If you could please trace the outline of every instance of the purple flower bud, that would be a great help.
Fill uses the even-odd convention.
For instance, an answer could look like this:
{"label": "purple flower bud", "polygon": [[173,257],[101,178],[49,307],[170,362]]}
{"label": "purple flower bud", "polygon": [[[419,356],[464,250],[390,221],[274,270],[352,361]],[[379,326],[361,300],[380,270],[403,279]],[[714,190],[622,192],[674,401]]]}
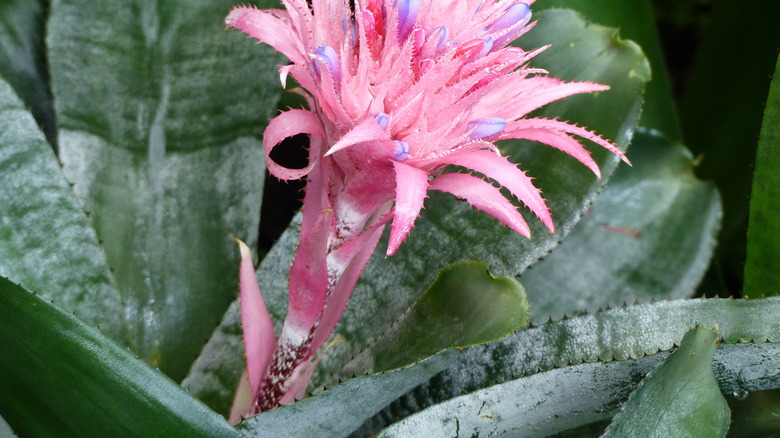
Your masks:
{"label": "purple flower bud", "polygon": [[375,118],[378,125],[384,130],[386,130],[388,126],[389,120],[389,116],[385,113],[379,113]]}
{"label": "purple flower bud", "polygon": [[409,153],[409,146],[407,142],[395,140],[394,143],[395,146],[394,151],[394,157],[399,160],[403,160],[408,157]]}
{"label": "purple flower bud", "polygon": [[398,20],[399,18],[398,29],[399,37],[404,41],[414,27],[419,9],[419,0],[396,0],[394,3],[398,10]]}
{"label": "purple flower bud", "polygon": [[487,36],[482,39],[485,41],[485,44],[481,51],[473,58],[474,60],[479,59],[483,57],[489,53],[492,50],[494,41],[492,37],[488,36]]}
{"label": "purple flower bud", "polygon": [[[316,48],[313,56],[320,60],[327,68],[330,72],[335,82],[339,82],[340,78],[340,65],[338,55],[332,47],[325,45],[321,45]],[[318,79],[321,75],[320,64],[316,61],[312,63]]]}
{"label": "purple flower bud", "polygon": [[517,23],[530,17],[532,11],[528,4],[520,2],[512,5],[506,9],[502,16],[489,25],[486,29],[490,32],[500,32],[511,27]]}
{"label": "purple flower bud", "polygon": [[445,47],[449,35],[449,31],[447,27],[443,26],[438,26],[431,31],[430,36],[432,39],[438,32],[439,36],[439,39],[437,43],[436,50],[437,54],[441,52]]}
{"label": "purple flower bud", "polygon": [[469,122],[467,129],[470,133],[469,135],[472,140],[481,139],[495,135],[501,132],[506,126],[506,122],[503,118],[493,117],[476,120]]}

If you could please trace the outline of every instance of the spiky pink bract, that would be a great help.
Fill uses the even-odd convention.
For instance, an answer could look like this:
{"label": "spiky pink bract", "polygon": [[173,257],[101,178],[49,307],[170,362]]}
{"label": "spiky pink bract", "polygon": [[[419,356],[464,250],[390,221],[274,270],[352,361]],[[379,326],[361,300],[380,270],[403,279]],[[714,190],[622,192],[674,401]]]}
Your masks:
{"label": "spiky pink bract", "polygon": [[[607,90],[605,85],[586,82],[563,82],[527,65],[543,48],[530,51],[506,45],[530,29],[531,1],[521,2],[506,0],[354,0],[354,12],[345,0],[282,0],[285,10],[260,10],[250,7],[235,7],[226,19],[227,25],[241,30],[285,55],[291,63],[279,68],[283,85],[289,75],[304,89],[310,109],[287,110],[271,121],[264,135],[264,144],[269,172],[282,179],[307,178],[300,246],[290,274],[290,307],[273,359],[259,377],[250,365],[250,381],[261,379],[253,412],[271,408],[299,392],[310,374],[312,358],[334,329],[358,277],[373,250],[386,223],[392,222],[387,255],[395,253],[414,225],[429,190],[438,190],[460,197],[528,238],[531,231],[517,209],[490,181],[498,183],[529,208],[551,232],[555,232],[551,214],[531,178],[499,153],[495,140],[519,138],[542,142],[573,156],[599,176],[599,168],[576,137],[587,139],[626,159],[618,147],[587,130],[555,119],[525,118],[533,110],[570,95]],[[288,169],[272,161],[270,153],[284,138],[303,133],[310,137],[309,164],[303,169]],[[450,164],[483,174],[487,179],[465,174],[443,172]]]}

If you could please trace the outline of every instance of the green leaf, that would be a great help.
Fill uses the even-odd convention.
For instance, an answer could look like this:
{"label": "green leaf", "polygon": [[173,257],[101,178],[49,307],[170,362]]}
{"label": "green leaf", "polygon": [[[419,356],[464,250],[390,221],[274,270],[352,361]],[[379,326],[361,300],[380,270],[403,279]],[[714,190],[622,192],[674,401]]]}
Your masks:
{"label": "green leaf", "polygon": [[[482,260],[498,275],[517,275],[540,256],[546,254],[579,219],[603,184],[590,171],[570,157],[551,148],[531,143],[509,142],[501,146],[526,168],[543,190],[552,210],[558,234],[552,235],[537,221],[530,221],[533,235],[531,240],[523,238],[489,217],[448,196],[432,193],[426,203],[426,208],[410,236],[395,256],[384,258],[384,244],[380,244],[360,279],[335,335],[347,340],[332,347],[321,361],[313,379],[313,387],[340,377],[339,372],[343,364],[359,354],[369,343],[397,321],[416,301],[425,285],[430,284],[444,267],[459,261]],[[641,91],[649,74],[646,59],[635,44],[617,39],[613,29],[588,24],[572,11],[551,11],[538,14],[539,24],[520,41],[528,48],[554,44],[533,63],[550,71],[553,75],[571,80],[590,80],[609,84],[613,88],[597,95],[577,96],[548,106],[539,114],[580,123],[617,142],[624,149],[632,137],[641,103]],[[232,394],[244,365],[240,342],[226,342],[225,335],[237,336],[241,328],[227,326],[238,322],[237,316],[228,315],[217,336],[210,341],[183,384],[196,394]],[[277,323],[284,319],[287,306],[287,273],[297,245],[297,229],[294,222],[264,260],[259,269],[258,280],[272,316]],[[618,159],[594,146],[593,156],[601,165],[605,180],[616,165]],[[226,343],[238,347],[230,354],[217,346]],[[230,405],[230,398],[219,402],[220,406]]]}
{"label": "green leaf", "polygon": [[[553,370],[495,385],[436,405],[406,418],[379,433],[378,437],[433,436],[495,436],[504,434],[521,437],[546,437],[564,433],[568,436],[587,436],[577,432],[584,428],[599,430],[599,423],[611,418],[645,376],[668,355],[664,353],[636,360],[618,362],[581,364]],[[754,390],[780,387],[780,377],[776,371],[780,365],[780,344],[741,344],[737,345],[723,345],[716,350],[713,365],[716,378],[723,392],[733,391],[735,387]],[[377,432],[375,425],[367,425],[352,436],[366,436]],[[392,421],[398,419],[385,414],[385,419]]]}
{"label": "green leaf", "polygon": [[767,100],[761,132],[753,180],[753,188],[751,196],[747,256],[745,267],[745,284],[743,289],[745,296],[780,295],[780,278],[777,267],[777,252],[780,247],[780,218],[777,214],[777,201],[780,197],[780,58],[779,58]]}
{"label": "green leaf", "polygon": [[210,410],[161,373],[136,358],[128,351],[81,321],[10,281],[0,276],[0,353],[4,359],[0,363],[0,413],[14,430],[23,436],[50,437],[161,436],[212,437],[235,437],[239,434],[221,417]]}
{"label": "green leaf", "polygon": [[75,311],[87,323],[99,326],[102,331],[114,339],[125,342],[127,334],[122,315],[122,305],[94,231],[78,200],[65,179],[55,156],[31,115],[6,82],[0,80],[0,225],[0,275],[10,278],[30,289],[43,291],[46,298],[71,311]]}
{"label": "green leaf", "polygon": [[533,5],[535,11],[555,7],[572,8],[583,14],[589,21],[603,25],[618,28],[622,37],[633,40],[641,46],[649,61],[652,68],[652,79],[648,83],[645,91],[642,115],[639,125],[645,128],[655,130],[674,141],[681,141],[682,133],[672,92],[665,62],[656,28],[652,4],[650,0],[634,0],[630,1],[618,0],[546,0]]}
{"label": "green leaf", "polygon": [[399,320],[384,332],[356,357],[342,368],[341,374],[353,371],[357,373],[375,373],[389,370],[417,362],[447,348],[461,348],[494,341],[504,337],[528,323],[528,303],[522,286],[512,277],[494,277],[487,270],[487,263],[471,261],[458,263],[445,268],[434,282]]}
{"label": "green leaf", "polygon": [[[467,349],[449,369],[390,406],[376,421],[402,417],[443,400],[449,399],[460,394],[477,390],[488,384],[512,381],[519,377],[586,362],[599,362],[622,361],[639,358],[670,349],[679,344],[685,333],[695,325],[717,326],[724,343],[757,342],[780,343],[780,297],[758,300],[704,299],[660,302],[619,308],[550,323],[515,333],[497,342]],[[780,376],[775,376],[763,387],[732,385],[723,390],[732,392],[743,389],[768,389],[780,384]],[[739,358],[754,362],[758,373],[770,372],[771,363],[761,364],[765,356]],[[380,428],[388,423],[374,423],[370,427]],[[739,373],[729,379],[749,378]]]}
{"label": "green leaf", "polygon": [[256,242],[264,172],[262,147],[256,136],[274,109],[281,91],[275,71],[280,61],[269,49],[253,47],[237,32],[225,32],[223,21],[232,2],[211,0],[150,2],[140,0],[117,5],[79,0],[53,1],[48,28],[49,61],[59,129],[60,156],[66,173],[90,212],[125,302],[134,348],[143,358],[179,381],[237,293],[235,270],[239,262],[233,238],[237,236],[252,246]]}
{"label": "green leaf", "polygon": [[655,437],[708,437],[725,436],[729,428],[730,414],[728,404],[718,388],[712,369],[713,354],[717,345],[718,336],[716,331],[702,327],[697,327],[686,334],[681,343],[680,347],[651,372],[633,393],[602,436],[607,437],[641,436],[650,438]]}
{"label": "green leaf", "polygon": [[[697,172],[701,178],[714,180],[722,196],[724,207],[724,219],[717,256],[718,267],[725,277],[730,294],[742,289],[746,244],[745,230],[748,217],[752,170],[756,155],[756,137],[761,129],[762,105],[767,95],[770,77],[775,67],[780,39],[780,30],[776,19],[780,14],[780,2],[772,0],[756,0],[742,4],[736,9],[727,2],[713,2],[712,12],[695,61],[689,75],[680,108],[680,113],[687,146],[697,155],[701,155],[701,163]],[[730,69],[725,87],[723,73],[724,65],[739,67]],[[724,62],[724,54],[728,54],[728,60]]]}
{"label": "green leaf", "polygon": [[652,298],[682,298],[692,295],[709,264],[714,249],[722,212],[718,194],[713,185],[697,180],[693,174],[692,158],[681,146],[672,144],[662,137],[641,131],[635,136],[631,151],[634,167],[620,166],[610,180],[609,185],[596,199],[590,212],[555,251],[521,275],[529,296],[535,324],[543,323],[550,317],[557,319],[586,310],[594,311],[603,306],[617,306],[624,302],[646,301]]}
{"label": "green leaf", "polygon": [[48,76],[46,71],[43,45],[45,6],[44,1],[32,0],[6,0],[0,3],[0,76],[11,84],[16,92],[32,110],[33,114],[49,140],[55,140],[55,125],[52,104],[48,86]]}

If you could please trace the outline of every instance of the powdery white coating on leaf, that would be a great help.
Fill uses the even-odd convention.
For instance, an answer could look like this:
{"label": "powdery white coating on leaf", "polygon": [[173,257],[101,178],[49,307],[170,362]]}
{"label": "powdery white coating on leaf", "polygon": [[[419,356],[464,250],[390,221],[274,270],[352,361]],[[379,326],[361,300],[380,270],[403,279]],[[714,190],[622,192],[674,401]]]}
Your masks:
{"label": "powdery white coating on leaf", "polygon": [[[92,210],[100,204],[102,215],[92,215],[93,225],[104,233],[131,228],[137,232],[121,234],[122,239],[105,240],[106,252],[117,257],[110,261],[125,288],[120,290],[125,301],[126,316],[142,352],[153,350],[160,340],[157,334],[167,317],[173,318],[181,311],[180,295],[208,284],[208,273],[215,269],[210,254],[190,254],[182,241],[213,248],[221,253],[235,254],[235,244],[232,239],[238,231],[247,234],[243,238],[249,241],[256,239],[256,219],[259,215],[260,194],[251,197],[234,195],[242,192],[236,185],[262,186],[262,180],[256,171],[264,164],[257,139],[243,137],[217,148],[204,148],[185,154],[178,152],[165,154],[159,161],[149,162],[150,156],[142,156],[111,144],[96,136],[79,131],[60,130],[60,144],[64,172],[79,195],[84,197],[85,209]],[[162,266],[160,260],[189,260],[191,272],[179,266]],[[215,219],[207,207],[209,202],[218,202],[223,215]],[[217,230],[224,236],[224,241],[213,244],[205,240]],[[107,163],[124,170],[120,172],[95,172],[94,169],[104,169]],[[206,219],[181,219],[187,210]],[[212,174],[207,187],[200,175]],[[138,269],[141,279],[133,277],[132,269]],[[214,163],[219,163],[220,171],[214,172]],[[225,300],[224,296],[214,298]]]}
{"label": "powdery white coating on leaf", "polygon": [[106,334],[123,343],[126,338],[126,328],[121,317],[122,304],[106,264],[105,257],[81,204],[74,194],[58,164],[57,159],[33,119],[7,85],[3,81],[0,85],[0,170],[0,230],[0,274],[37,292],[69,312],[73,312],[90,324],[99,326]]}
{"label": "powdery white coating on leaf", "polygon": [[13,431],[10,426],[7,423],[1,416],[0,419],[0,436],[8,437],[12,437],[17,436]]}
{"label": "powdery white coating on leaf", "polygon": [[542,437],[567,430],[578,425],[609,418],[614,413],[604,407],[627,397],[635,382],[635,376],[649,372],[661,358],[656,357],[637,362],[601,364],[587,364],[555,370],[493,386],[443,402],[404,419],[379,433],[378,437],[393,437],[416,436],[445,437],[463,434],[467,436],[481,436],[493,433],[527,437]]}
{"label": "powdery white coating on leaf", "polygon": [[[619,306],[623,302],[645,301],[651,298],[682,298],[692,295],[709,263],[715,245],[721,215],[719,195],[711,184],[697,180],[691,171],[691,157],[661,139],[640,132],[634,140],[636,165],[631,168],[620,168],[610,180],[609,185],[595,201],[590,212],[555,251],[523,275],[523,284],[530,289],[542,292],[529,296],[535,312],[534,323],[541,324],[549,317],[560,319],[564,312],[575,314],[585,310],[592,312],[605,305]],[[560,299],[566,290],[578,290],[577,299]]]}
{"label": "powdery white coating on leaf", "polygon": [[[432,399],[430,394],[415,393],[395,403],[394,409],[376,416],[374,420],[381,418],[387,423],[371,421],[363,425],[360,432],[374,431],[396,421],[399,410],[403,416],[435,403],[437,405],[406,418],[378,434],[382,437],[424,434],[428,436],[455,436],[453,426],[460,426],[460,433],[482,432],[480,436],[498,432],[513,436],[542,437],[612,418],[643,377],[667,357],[669,353],[661,353],[633,361],[574,365],[531,376],[515,376],[512,381],[492,386],[443,402]],[[723,393],[777,388],[780,383],[776,370],[780,364],[780,344],[739,344],[720,346],[714,353],[713,370]],[[449,382],[447,378],[438,382],[440,387],[448,387]],[[428,428],[442,427],[427,434]]]}
{"label": "powdery white coating on leaf", "polygon": [[772,316],[780,304],[780,299],[773,298],[754,303],[723,299],[672,301],[624,307],[555,322],[515,333],[495,343],[475,347],[465,351],[456,364],[440,376],[444,383],[437,383],[434,388],[422,388],[418,395],[439,391],[431,396],[442,398],[452,397],[463,391],[473,391],[483,386],[485,381],[502,382],[525,375],[584,362],[607,362],[641,358],[671,349],[680,342],[686,332],[699,323],[708,326],[718,325],[724,342],[755,341],[760,342],[780,340],[780,325]]}

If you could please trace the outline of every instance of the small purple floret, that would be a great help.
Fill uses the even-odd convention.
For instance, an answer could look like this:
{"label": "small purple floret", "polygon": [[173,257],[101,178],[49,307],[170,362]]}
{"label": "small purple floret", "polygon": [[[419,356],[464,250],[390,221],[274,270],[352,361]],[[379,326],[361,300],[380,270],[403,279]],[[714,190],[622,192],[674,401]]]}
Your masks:
{"label": "small purple floret", "polygon": [[419,0],[397,0],[395,3],[398,9],[398,16],[399,20],[398,29],[399,36],[402,40],[406,38],[413,29],[416,22],[419,6]]}
{"label": "small purple floret", "polygon": [[512,5],[506,9],[502,16],[487,27],[488,32],[500,32],[513,26],[517,23],[530,17],[532,10],[526,3],[519,2]]}
{"label": "small purple floret", "polygon": [[409,153],[409,144],[403,141],[395,140],[394,143],[395,146],[394,151],[394,157],[399,160],[402,160],[408,157]]}
{"label": "small purple floret", "polygon": [[389,116],[385,113],[379,113],[375,118],[378,125],[384,130],[386,130],[388,126],[389,120]]}
{"label": "small purple floret", "polygon": [[484,118],[486,119],[475,120],[469,123],[467,127],[471,139],[474,140],[490,137],[499,133],[506,127],[506,122],[504,119],[496,117]]}
{"label": "small purple floret", "polygon": [[443,26],[438,26],[432,30],[430,34],[432,38],[438,31],[439,35],[439,39],[437,43],[436,49],[436,53],[441,52],[445,47],[449,35],[449,31],[447,27]]}
{"label": "small purple floret", "polygon": [[487,36],[482,39],[486,42],[480,53],[475,56],[473,60],[479,59],[483,57],[489,53],[492,49],[494,44],[494,40],[491,36]]}
{"label": "small purple floret", "polygon": [[[315,56],[324,63],[331,74],[334,80],[338,82],[340,79],[340,67],[338,55],[332,47],[325,45],[321,45],[316,48],[313,54]],[[319,62],[313,62],[314,68],[319,77],[321,74]]]}

